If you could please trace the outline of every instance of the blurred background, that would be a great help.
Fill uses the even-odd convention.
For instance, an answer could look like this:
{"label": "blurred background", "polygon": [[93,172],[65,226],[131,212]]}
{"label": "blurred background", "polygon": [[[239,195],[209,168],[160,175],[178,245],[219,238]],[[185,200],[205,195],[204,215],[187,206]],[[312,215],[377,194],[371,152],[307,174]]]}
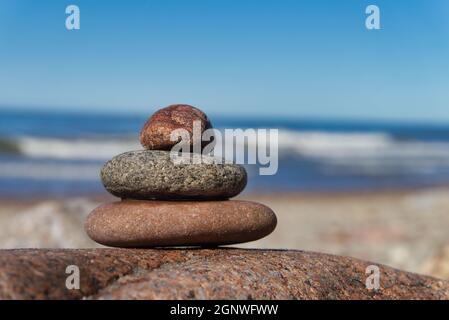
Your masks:
{"label": "blurred background", "polygon": [[[118,153],[141,148],[137,136],[146,119],[157,109],[175,103],[187,103],[198,107],[208,114],[216,128],[279,128],[279,170],[275,176],[260,176],[256,166],[248,166],[249,184],[241,198],[258,200],[272,207],[279,217],[279,226],[270,237],[244,246],[311,250],[353,256],[387,264],[403,269],[449,278],[449,29],[449,2],[442,0],[351,1],[243,0],[189,1],[161,0],[135,1],[46,1],[2,0],[0,6],[0,247],[95,247],[83,232],[82,223],[88,212],[101,202],[112,200],[100,184],[99,171],[103,163]],[[81,30],[67,30],[65,9],[70,3],[80,7]],[[380,8],[380,30],[367,30],[365,8],[372,3]]]}

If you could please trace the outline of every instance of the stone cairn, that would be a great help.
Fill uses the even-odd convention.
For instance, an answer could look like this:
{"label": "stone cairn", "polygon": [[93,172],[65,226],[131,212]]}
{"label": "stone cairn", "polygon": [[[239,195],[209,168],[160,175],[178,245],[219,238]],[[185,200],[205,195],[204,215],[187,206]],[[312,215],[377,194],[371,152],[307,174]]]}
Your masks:
{"label": "stone cairn", "polygon": [[236,164],[198,163],[174,163],[170,156],[170,151],[177,141],[171,141],[170,135],[173,130],[183,128],[193,135],[193,122],[198,121],[201,125],[201,132],[212,127],[208,117],[197,108],[186,105],[172,105],[156,112],[145,124],[140,134],[140,141],[146,150],[133,151],[121,154],[106,163],[102,169],[101,176],[104,187],[113,195],[119,197],[121,201],[103,204],[91,212],[85,224],[86,233],[95,241],[106,246],[123,247],[155,247],[200,246],[205,247],[248,242],[262,238],[273,231],[277,223],[276,216],[270,208],[255,202],[228,199],[237,195],[243,190],[247,182],[247,173],[243,167]]}

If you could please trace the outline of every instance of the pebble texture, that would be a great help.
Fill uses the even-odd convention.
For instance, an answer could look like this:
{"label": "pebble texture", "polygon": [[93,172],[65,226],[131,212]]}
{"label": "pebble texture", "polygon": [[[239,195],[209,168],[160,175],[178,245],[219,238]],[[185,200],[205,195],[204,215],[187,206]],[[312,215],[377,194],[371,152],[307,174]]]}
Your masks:
{"label": "pebble texture", "polygon": [[[54,250],[40,249],[0,250],[0,299],[208,299],[449,299],[449,281],[441,280],[402,271],[378,264],[381,274],[379,291],[368,290],[365,285],[366,267],[374,263],[351,258],[310,252],[275,250],[246,250],[229,248],[209,250],[89,249],[76,250],[62,249]],[[80,290],[68,290],[65,285],[67,276],[65,272],[67,265],[79,265],[81,277]]]}
{"label": "pebble texture", "polygon": [[88,235],[95,241],[104,245],[122,247],[188,246],[201,246],[240,243],[259,239],[269,234],[275,229],[277,221],[275,215],[270,208],[258,203],[246,201],[205,201],[189,202],[127,200],[102,205],[91,213],[86,221],[85,228]]}
{"label": "pebble texture", "polygon": [[[174,163],[170,157],[170,151],[141,150],[129,152],[116,156],[105,164],[101,171],[101,179],[106,189],[112,194],[121,198],[144,199],[226,199],[237,195],[243,190],[247,182],[247,175],[245,170],[242,166],[234,164],[213,164],[210,157],[204,157],[208,163],[192,163],[188,160],[182,164]],[[201,156],[197,154],[186,154],[191,159],[196,159]]]}
{"label": "pebble texture", "polygon": [[[171,150],[172,147],[180,141],[171,141],[170,136],[173,130],[180,129],[184,129],[188,131],[190,135],[190,145],[193,146],[193,125],[194,121],[197,121],[199,125],[201,134],[206,130],[212,127],[210,121],[204,112],[192,106],[188,105],[176,104],[159,110],[153,114],[145,124],[140,133],[140,141],[144,148],[154,150]],[[209,141],[201,142],[203,146],[209,143]]]}

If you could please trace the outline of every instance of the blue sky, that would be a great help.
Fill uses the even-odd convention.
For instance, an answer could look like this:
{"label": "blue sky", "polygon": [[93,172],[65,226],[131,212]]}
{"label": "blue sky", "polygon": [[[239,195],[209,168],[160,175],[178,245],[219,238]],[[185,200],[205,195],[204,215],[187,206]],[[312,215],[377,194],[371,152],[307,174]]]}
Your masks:
{"label": "blue sky", "polygon": [[[46,1],[0,0],[0,108],[13,108],[140,113],[173,103],[191,103],[212,114],[266,117],[302,117],[440,121],[449,122],[449,0],[396,0],[392,1],[334,0],[196,0],[104,1],[98,0]],[[70,4],[77,4],[81,11],[81,30],[69,31],[65,29],[65,7]],[[379,5],[381,12],[381,30],[370,31],[365,28],[365,8],[370,4]]]}

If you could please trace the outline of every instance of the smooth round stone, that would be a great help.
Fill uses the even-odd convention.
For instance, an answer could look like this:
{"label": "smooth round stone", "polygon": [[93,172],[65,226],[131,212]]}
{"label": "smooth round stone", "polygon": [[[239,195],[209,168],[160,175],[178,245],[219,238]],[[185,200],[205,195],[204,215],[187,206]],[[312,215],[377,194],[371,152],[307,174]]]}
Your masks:
{"label": "smooth round stone", "polygon": [[104,204],[97,208],[89,215],[85,224],[85,229],[90,238],[103,245],[119,247],[149,247],[172,246],[207,246],[240,243],[256,240],[268,235],[276,228],[277,218],[271,209],[261,204],[253,202],[233,200],[225,201],[157,201],[125,200],[118,202]]}
{"label": "smooth round stone", "polygon": [[[233,164],[216,164],[211,161],[212,157],[203,157],[205,163],[193,163],[189,160],[185,161],[183,165],[172,161],[169,151],[141,150],[129,152],[116,156],[105,164],[101,171],[101,179],[106,189],[112,194],[120,198],[145,199],[225,199],[238,195],[247,184],[247,176],[246,171],[242,166]],[[197,159],[202,156],[198,154],[183,154],[190,157],[188,159]]]}
{"label": "smooth round stone", "polygon": [[[140,141],[144,148],[154,150],[171,150],[172,147],[180,141],[171,141],[170,136],[173,131],[177,129],[184,129],[190,134],[190,145],[193,146],[193,125],[194,121],[198,122],[201,134],[206,130],[212,127],[211,123],[206,114],[197,108],[189,105],[177,104],[161,109],[155,112],[148,120],[145,124],[140,133]],[[204,142],[201,142],[203,147],[209,143],[208,141]]]}

